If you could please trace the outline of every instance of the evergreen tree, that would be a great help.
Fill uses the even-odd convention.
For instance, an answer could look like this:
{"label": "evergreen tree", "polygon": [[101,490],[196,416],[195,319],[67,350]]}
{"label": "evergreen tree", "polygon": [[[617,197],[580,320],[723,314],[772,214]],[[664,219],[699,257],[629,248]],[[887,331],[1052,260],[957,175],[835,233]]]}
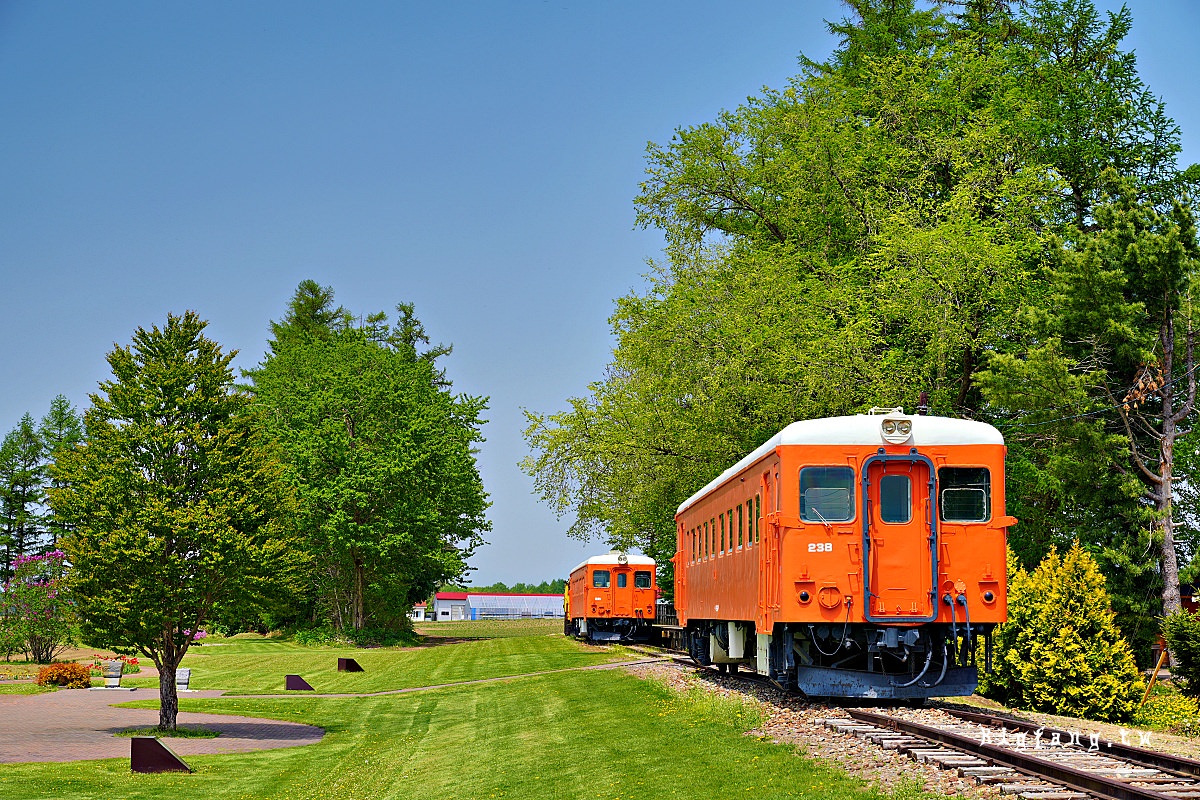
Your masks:
{"label": "evergreen tree", "polygon": [[1090,719],[1124,721],[1133,713],[1143,688],[1131,651],[1115,624],[1103,578],[1094,559],[1077,542],[1061,557],[1054,548],[1031,574],[1018,567],[1010,570],[1008,593],[1009,621],[997,629],[995,649],[995,673],[982,681],[982,691],[988,696],[1019,708]]}
{"label": "evergreen tree", "polygon": [[[81,416],[71,405],[66,397],[61,394],[55,397],[47,414],[42,418],[38,432],[42,445],[44,458],[52,465],[62,454],[73,449],[82,442],[84,434]],[[47,549],[51,551],[57,549],[58,540],[65,531],[63,524],[52,511],[48,510],[45,519],[45,526],[48,536]],[[64,488],[61,481],[51,476],[48,469],[46,491]]]}
{"label": "evergreen tree", "polygon": [[0,579],[7,580],[12,576],[14,564],[18,558],[38,552],[42,530],[41,506],[43,499],[43,483],[44,477],[43,446],[31,415],[25,413],[16,428],[9,432],[0,444],[0,536],[3,542],[3,561],[0,565]]}
{"label": "evergreen tree", "polygon": [[107,357],[114,377],[101,383],[85,416],[86,436],[81,446],[60,452],[51,473],[58,486],[50,491],[50,504],[65,530],[61,543],[71,565],[68,576],[86,641],[120,650],[140,652],[159,669],[160,728],[174,729],[177,715],[176,669],[192,643],[194,632],[203,628],[220,605],[257,605],[289,584],[293,555],[285,524],[290,522],[291,500],[274,444],[265,434],[245,395],[233,393],[232,357],[202,333],[206,324],[191,310],[181,316],[169,315],[165,327],[138,328],[129,347],[116,347]]}

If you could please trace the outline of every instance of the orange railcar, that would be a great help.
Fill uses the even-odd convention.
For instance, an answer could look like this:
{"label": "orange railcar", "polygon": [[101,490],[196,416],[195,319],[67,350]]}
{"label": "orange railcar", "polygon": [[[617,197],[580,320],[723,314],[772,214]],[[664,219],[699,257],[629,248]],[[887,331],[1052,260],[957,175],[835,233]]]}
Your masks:
{"label": "orange railcar", "polygon": [[998,431],[985,423],[929,416],[907,416],[898,408],[880,413],[794,422],[683,503],[678,509],[675,605],[690,653],[698,662],[736,670],[742,664],[783,686],[812,696],[906,699],[970,694],[976,687],[976,642],[982,639],[985,659],[989,659],[992,627],[1006,620],[1006,532],[1017,521],[1004,512],[1004,442]]}
{"label": "orange railcar", "polygon": [[571,571],[566,594],[566,633],[596,641],[645,640],[653,637],[657,591],[654,560],[645,556],[631,555],[615,551],[605,555],[592,557]]}

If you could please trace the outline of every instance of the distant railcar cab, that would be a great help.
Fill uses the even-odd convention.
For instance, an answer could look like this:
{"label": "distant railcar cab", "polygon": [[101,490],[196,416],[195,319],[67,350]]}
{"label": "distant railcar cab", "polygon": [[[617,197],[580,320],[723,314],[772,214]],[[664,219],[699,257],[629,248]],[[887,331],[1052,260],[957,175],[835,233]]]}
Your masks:
{"label": "distant railcar cab", "polygon": [[980,422],[931,416],[908,416],[898,409],[873,409],[871,414],[794,422],[681,504],[676,514],[675,605],[689,651],[696,661],[735,671],[741,665],[810,696],[903,699],[972,694],[976,686],[976,642],[982,637],[985,659],[989,659],[991,629],[1006,620],[1006,529],[1017,521],[1004,513],[1004,442],[996,428]]}
{"label": "distant railcar cab", "polygon": [[657,588],[654,559],[614,551],[604,555],[591,557],[571,571],[566,594],[566,633],[593,641],[642,641],[653,637]]}

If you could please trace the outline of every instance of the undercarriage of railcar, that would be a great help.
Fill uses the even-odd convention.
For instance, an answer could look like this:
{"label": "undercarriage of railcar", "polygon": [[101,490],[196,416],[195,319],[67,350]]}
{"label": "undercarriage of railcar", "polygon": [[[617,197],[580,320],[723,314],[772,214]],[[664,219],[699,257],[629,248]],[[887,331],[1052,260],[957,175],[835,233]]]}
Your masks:
{"label": "undercarriage of railcar", "polygon": [[615,618],[577,618],[568,621],[569,629],[567,634],[594,642],[649,642],[657,639],[658,633],[650,620],[619,617]]}
{"label": "undercarriage of railcar", "polygon": [[983,666],[990,672],[991,627],[936,624],[905,626],[854,624],[835,625],[798,623],[777,624],[770,635],[757,635],[752,622],[692,621],[688,625],[686,638],[689,654],[699,664],[727,670],[743,669],[761,674],[786,691],[797,691],[811,698],[855,698],[867,700],[917,700],[929,697],[965,696],[974,693],[977,682],[976,644],[982,643]]}

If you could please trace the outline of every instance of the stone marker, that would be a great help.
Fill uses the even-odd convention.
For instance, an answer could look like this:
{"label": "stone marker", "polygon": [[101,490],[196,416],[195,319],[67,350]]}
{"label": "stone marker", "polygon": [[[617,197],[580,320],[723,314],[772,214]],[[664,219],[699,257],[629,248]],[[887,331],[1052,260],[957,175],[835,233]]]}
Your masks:
{"label": "stone marker", "polygon": [[338,658],[338,671],[351,672],[363,672],[364,670],[354,658]]}
{"label": "stone marker", "polygon": [[123,669],[123,662],[120,660],[108,660],[103,662],[101,670],[105,682],[105,686],[99,686],[89,687],[89,691],[136,691],[136,688],[124,687],[120,686]]}
{"label": "stone marker", "polygon": [[177,692],[187,692],[194,691],[189,689],[191,668],[178,668],[176,672],[176,678],[175,680]]}
{"label": "stone marker", "polygon": [[285,690],[294,691],[314,691],[313,687],[304,679],[298,675],[285,675]]}
{"label": "stone marker", "polygon": [[177,755],[155,737],[133,737],[131,741],[131,770],[136,773],[193,772],[191,768]]}
{"label": "stone marker", "polygon": [[124,666],[122,660],[107,660],[103,662],[102,671],[102,675],[105,681],[105,688],[119,688]]}

